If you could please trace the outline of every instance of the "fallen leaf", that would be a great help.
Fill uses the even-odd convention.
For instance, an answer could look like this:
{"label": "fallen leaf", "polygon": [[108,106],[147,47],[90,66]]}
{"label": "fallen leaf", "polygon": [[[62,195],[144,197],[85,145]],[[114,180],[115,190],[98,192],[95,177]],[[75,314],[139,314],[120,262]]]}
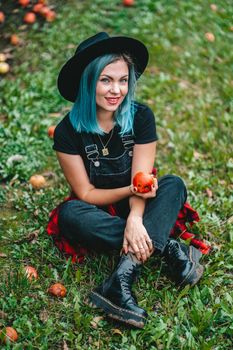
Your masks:
{"label": "fallen leaf", "polygon": [[5,115],[1,114],[0,117],[0,121],[4,122],[7,121],[7,115]]}
{"label": "fallen leaf", "polygon": [[211,245],[212,249],[220,251],[222,247],[222,244],[217,244],[217,243],[213,241],[212,243],[211,241]]}
{"label": "fallen leaf", "polygon": [[104,319],[103,316],[96,316],[96,318],[95,316],[91,322],[90,322],[93,328],[96,329],[97,329],[98,325],[99,322]]}
{"label": "fallen leaf", "polygon": [[65,47],[68,49],[72,49],[76,47],[74,44],[69,44]]}
{"label": "fallen leaf", "polygon": [[47,310],[45,309],[44,309],[40,312],[39,317],[39,319],[44,323],[46,323],[48,321],[49,315]]}
{"label": "fallen leaf", "polygon": [[63,340],[63,350],[69,350],[68,346],[65,340]]}
{"label": "fallen leaf", "polygon": [[209,32],[206,32],[208,33],[205,33],[205,38],[210,42],[214,42],[215,41],[215,37],[213,33]]}
{"label": "fallen leaf", "polygon": [[59,117],[61,116],[61,113],[57,113],[53,112],[55,113],[49,113],[48,115],[51,117],[56,117],[54,118]]}
{"label": "fallen leaf", "polygon": [[232,216],[228,218],[227,221],[228,224],[233,224],[233,216]]}
{"label": "fallen leaf", "polygon": [[34,212],[33,214],[36,218],[38,216],[40,211],[39,211],[38,207]]}
{"label": "fallen leaf", "polygon": [[14,48],[9,46],[9,47],[6,48],[2,51],[5,53],[10,55],[10,57],[8,56],[7,58],[12,58],[13,56],[13,55],[9,53],[11,52],[15,49]]}
{"label": "fallen leaf", "polygon": [[0,319],[6,319],[8,315],[4,312],[0,310]]}
{"label": "fallen leaf", "polygon": [[195,160],[196,160],[200,159],[204,157],[203,154],[200,153],[195,150],[194,149],[193,156]]}
{"label": "fallen leaf", "polygon": [[99,341],[96,341],[92,344],[98,349],[100,349],[101,341],[100,343],[100,339]]}
{"label": "fallen leaf", "polygon": [[205,190],[208,197],[208,198],[212,198],[213,197],[213,193],[211,189],[207,188],[205,189],[207,190]]}
{"label": "fallen leaf", "polygon": [[218,182],[220,185],[224,185],[225,186],[226,185],[226,181],[224,180],[219,179]]}
{"label": "fallen leaf", "polygon": [[47,171],[47,172],[42,173],[43,176],[49,178],[57,178],[57,175],[53,172],[51,171]]}
{"label": "fallen leaf", "polygon": [[189,87],[187,82],[182,80],[183,81],[178,82],[178,86],[182,89],[187,89]]}
{"label": "fallen leaf", "polygon": [[210,7],[213,12],[216,12],[217,10],[217,5],[215,4],[210,4]]}
{"label": "fallen leaf", "polygon": [[117,334],[123,336],[122,332],[118,329],[112,329],[112,332],[113,334]]}
{"label": "fallen leaf", "polygon": [[157,302],[153,307],[153,311],[157,312],[161,312],[163,308],[162,307],[161,303],[159,302]]}
{"label": "fallen leaf", "polygon": [[21,244],[27,242],[35,243],[37,239],[39,234],[39,230],[36,230],[30,233],[25,237],[19,240],[16,240],[12,242],[16,244]]}
{"label": "fallen leaf", "polygon": [[9,183],[10,186],[13,186],[18,180],[18,174],[16,174],[11,180]]}
{"label": "fallen leaf", "polygon": [[22,30],[23,31],[27,29],[27,25],[25,24],[20,26],[17,28],[21,31]]}

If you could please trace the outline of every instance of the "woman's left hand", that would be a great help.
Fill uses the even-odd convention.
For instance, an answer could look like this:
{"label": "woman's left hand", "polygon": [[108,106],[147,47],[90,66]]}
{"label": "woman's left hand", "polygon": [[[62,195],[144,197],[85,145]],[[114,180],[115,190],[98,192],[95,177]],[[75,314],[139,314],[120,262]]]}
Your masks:
{"label": "woman's left hand", "polygon": [[123,246],[123,250],[126,254],[129,251],[135,254],[138,260],[140,260],[144,262],[149,258],[153,251],[153,245],[151,240],[143,224],[142,219],[141,217],[137,216],[129,216],[127,220],[126,226],[125,228]]}

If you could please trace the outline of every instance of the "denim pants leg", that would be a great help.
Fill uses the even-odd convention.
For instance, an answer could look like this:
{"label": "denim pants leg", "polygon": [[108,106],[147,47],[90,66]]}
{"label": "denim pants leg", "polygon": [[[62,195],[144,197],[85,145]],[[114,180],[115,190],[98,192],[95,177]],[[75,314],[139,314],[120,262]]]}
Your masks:
{"label": "denim pants leg", "polygon": [[163,250],[169,237],[169,235],[177,219],[179,211],[183,206],[186,201],[187,197],[187,193],[185,185],[183,181],[180,177],[172,175],[165,175],[158,180],[158,189],[155,198],[147,200],[147,202],[143,218],[143,223],[151,239],[152,239],[154,248],[159,252],[163,252]]}
{"label": "denim pants leg", "polygon": [[[72,200],[62,204],[60,208],[58,221],[61,234],[72,242],[80,243],[84,247],[95,250],[120,250],[122,247],[126,219],[118,216],[112,216],[102,209],[82,201],[76,200]],[[173,175],[167,175],[160,178],[158,182],[159,186],[155,198],[147,200],[146,206],[143,219],[143,223],[149,235],[153,242],[155,248],[161,253],[165,246],[172,228],[177,218],[179,211],[186,200],[186,188],[181,178]]]}

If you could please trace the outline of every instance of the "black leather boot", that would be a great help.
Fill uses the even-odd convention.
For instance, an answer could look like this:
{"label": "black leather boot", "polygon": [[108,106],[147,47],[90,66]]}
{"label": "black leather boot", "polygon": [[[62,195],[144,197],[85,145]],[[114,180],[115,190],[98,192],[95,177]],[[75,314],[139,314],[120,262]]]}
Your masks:
{"label": "black leather boot", "polygon": [[187,246],[173,239],[169,239],[166,245],[164,250],[163,255],[167,264],[168,264],[169,274],[171,278],[178,286],[183,287],[186,285],[194,286],[200,279],[203,274],[204,268],[199,262],[200,258],[202,254],[199,250],[192,246]]}
{"label": "black leather boot", "polygon": [[90,305],[100,308],[111,318],[121,321],[142,329],[146,322],[147,315],[146,311],[138,306],[136,299],[131,290],[133,283],[138,276],[141,266],[141,264],[136,263],[129,254],[125,255],[122,255],[120,260],[116,268],[110,277],[104,281],[104,283],[91,292],[89,296]]}

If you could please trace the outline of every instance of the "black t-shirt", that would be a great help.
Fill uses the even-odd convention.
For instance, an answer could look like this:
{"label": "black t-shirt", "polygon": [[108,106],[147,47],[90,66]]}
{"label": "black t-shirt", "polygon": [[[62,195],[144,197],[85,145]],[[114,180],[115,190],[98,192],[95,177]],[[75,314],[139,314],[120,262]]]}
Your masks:
{"label": "black t-shirt", "polygon": [[[74,155],[80,155],[84,162],[87,173],[89,168],[89,162],[86,156],[85,149],[81,135],[75,130],[70,121],[68,113],[60,122],[55,129],[53,150]],[[155,117],[151,109],[144,104],[136,103],[137,110],[135,114],[133,127],[134,133],[134,144],[144,144],[152,142],[158,139],[156,131]],[[115,125],[111,139],[108,144],[109,156],[113,158],[121,155],[124,151],[124,147],[119,133],[120,129],[119,125]],[[103,147],[97,134],[92,134],[93,144],[96,144],[100,153]],[[113,130],[101,136],[102,143],[106,144]]]}

